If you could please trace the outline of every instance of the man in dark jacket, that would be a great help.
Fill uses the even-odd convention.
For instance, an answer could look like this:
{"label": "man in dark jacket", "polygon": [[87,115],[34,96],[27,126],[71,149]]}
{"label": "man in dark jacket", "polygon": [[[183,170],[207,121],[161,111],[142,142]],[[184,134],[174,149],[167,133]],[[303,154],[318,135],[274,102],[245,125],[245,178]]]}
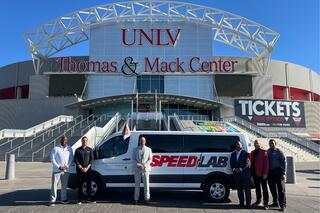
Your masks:
{"label": "man in dark jacket", "polygon": [[262,196],[261,195],[261,187],[262,185],[263,197],[263,201],[264,207],[267,211],[268,207],[268,201],[269,195],[268,197],[267,179],[269,167],[269,163],[268,154],[266,150],[261,149],[258,140],[255,140],[254,143],[255,150],[254,150],[250,153],[251,169],[251,173],[254,183],[256,191],[256,202],[252,205],[256,206],[260,205]]}
{"label": "man in dark jacket", "polygon": [[272,207],[278,207],[280,204],[281,211],[284,212],[286,208],[285,184],[286,164],[286,162],[285,157],[282,151],[277,148],[276,147],[276,143],[274,139],[270,139],[269,142],[268,156],[269,158],[269,169],[268,180],[269,186],[273,199]]}
{"label": "man in dark jacket", "polygon": [[250,176],[250,161],[248,152],[242,149],[242,145],[240,141],[237,141],[235,145],[236,146],[236,150],[231,154],[230,164],[233,171],[235,183],[236,185],[239,201],[240,202],[239,206],[241,207],[245,207],[244,202],[244,192],[245,190],[246,202],[246,207],[250,209],[251,203],[251,197]]}
{"label": "man in dark jacket", "polygon": [[[91,168],[93,159],[93,150],[89,147],[87,146],[88,142],[88,138],[85,136],[83,137],[82,138],[82,146],[76,149],[74,159],[74,161],[76,165],[77,174],[78,188],[78,204],[81,204],[84,200],[85,199],[90,202],[94,202],[95,204],[95,201],[91,194]],[[82,186],[85,181],[86,185],[86,197],[83,196],[82,187]]]}

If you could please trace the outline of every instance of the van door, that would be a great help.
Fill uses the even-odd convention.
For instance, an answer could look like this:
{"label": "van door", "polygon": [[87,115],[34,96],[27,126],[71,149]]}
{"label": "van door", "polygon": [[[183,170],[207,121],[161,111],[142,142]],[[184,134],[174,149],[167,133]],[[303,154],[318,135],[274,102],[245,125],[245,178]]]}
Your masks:
{"label": "van door", "polygon": [[132,171],[131,167],[132,159],[132,153],[128,150],[130,138],[123,140],[123,135],[119,135],[109,139],[98,148],[98,158],[95,162],[93,169],[101,174],[105,183],[107,187],[125,187],[129,186],[130,180],[129,176]]}
{"label": "van door", "polygon": [[184,150],[188,155],[192,156],[196,156],[198,160],[196,167],[185,167],[184,172],[184,180],[185,186],[196,187],[200,187],[201,182],[204,182],[208,174],[215,172],[219,172],[228,175],[232,174],[230,166],[230,159],[231,153],[234,149],[234,145],[236,141],[240,140],[239,136],[219,135],[184,135]]}
{"label": "van door", "polygon": [[160,134],[142,134],[146,139],[146,145],[152,149],[153,154],[152,171],[150,175],[150,187],[179,188],[183,188],[183,166],[180,165],[179,160],[182,153],[182,147],[183,143],[182,139],[182,135]]}

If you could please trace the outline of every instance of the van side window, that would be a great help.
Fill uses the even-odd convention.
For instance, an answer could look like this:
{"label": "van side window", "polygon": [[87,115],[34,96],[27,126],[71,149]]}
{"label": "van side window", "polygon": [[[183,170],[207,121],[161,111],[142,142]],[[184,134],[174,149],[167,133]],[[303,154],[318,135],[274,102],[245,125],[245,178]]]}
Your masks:
{"label": "van side window", "polygon": [[153,153],[172,153],[181,152],[183,151],[182,148],[183,145],[182,136],[176,135],[152,135],[146,134],[148,135],[141,135],[146,138],[146,146],[150,147],[151,148]]}
{"label": "van side window", "polygon": [[111,138],[107,141],[101,146],[99,148],[99,158],[106,158],[115,157],[126,153],[128,149],[128,146],[130,138],[128,138],[125,140],[123,140],[123,136],[122,135]]}
{"label": "van side window", "polygon": [[235,147],[235,145],[234,145],[236,141],[240,140],[238,136],[222,136],[212,135],[214,136],[206,135],[185,135],[184,138],[184,152],[230,152],[234,151]]}

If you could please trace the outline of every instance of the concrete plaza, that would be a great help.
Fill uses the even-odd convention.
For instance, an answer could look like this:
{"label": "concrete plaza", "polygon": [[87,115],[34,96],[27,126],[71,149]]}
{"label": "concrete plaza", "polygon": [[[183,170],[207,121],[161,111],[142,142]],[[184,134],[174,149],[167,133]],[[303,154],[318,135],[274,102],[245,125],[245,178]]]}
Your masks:
{"label": "concrete plaza", "polygon": [[[0,212],[61,212],[147,212],[158,212],[173,213],[188,212],[192,213],[201,212],[209,213],[210,212],[238,212],[242,213],[249,212],[265,212],[261,209],[237,209],[238,201],[236,191],[232,191],[230,195],[230,203],[218,204],[209,203],[201,191],[151,190],[151,203],[147,206],[143,204],[137,205],[132,205],[133,189],[121,190],[107,190],[104,196],[100,198],[96,204],[85,204],[77,205],[75,202],[77,198],[76,191],[69,190],[68,197],[71,203],[66,205],[58,204],[54,207],[47,207],[48,202],[51,173],[51,165],[48,163],[16,163],[16,179],[12,181],[4,180],[5,174],[5,162],[0,162]],[[320,163],[296,163],[297,177],[297,184],[286,184],[287,196],[287,212],[304,212],[302,213],[320,212]],[[278,212],[278,209],[271,209],[267,212]],[[253,198],[252,201],[255,201],[254,191],[252,191]],[[272,200],[271,194],[269,200]]]}

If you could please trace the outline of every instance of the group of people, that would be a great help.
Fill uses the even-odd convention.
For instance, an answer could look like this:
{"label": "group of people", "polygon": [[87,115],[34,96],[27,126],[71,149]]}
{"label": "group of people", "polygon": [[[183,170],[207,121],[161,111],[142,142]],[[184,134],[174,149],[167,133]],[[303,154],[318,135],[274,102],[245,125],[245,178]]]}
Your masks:
{"label": "group of people", "polygon": [[[286,161],[283,152],[276,147],[276,141],[273,139],[269,139],[269,149],[265,150],[261,148],[258,140],[253,141],[255,149],[250,153],[249,153],[242,149],[242,145],[240,141],[236,142],[236,150],[231,154],[230,164],[233,172],[239,200],[240,204],[238,205],[242,208],[246,207],[251,209],[251,206],[258,206],[261,204],[262,198],[261,187],[263,194],[263,206],[265,210],[270,209],[268,204],[269,200],[268,188],[267,185],[269,185],[273,200],[271,207],[279,207],[283,213],[286,209],[285,182],[286,166]],[[256,193],[256,201],[251,205],[251,187],[253,183]]]}
{"label": "group of people", "polygon": [[[64,136],[60,139],[60,144],[54,147],[51,152],[50,159],[53,165],[52,174],[51,189],[49,206],[54,206],[57,198],[57,191],[58,183],[61,182],[61,201],[64,205],[68,203],[67,196],[67,187],[69,175],[69,169],[73,162],[75,163],[77,175],[78,199],[78,204],[82,204],[82,202],[88,202],[95,203],[94,197],[92,195],[91,191],[92,169],[91,171],[92,162],[94,158],[92,149],[88,145],[88,139],[85,135],[81,140],[82,143],[80,147],[76,149],[74,155],[72,148],[68,144],[68,138]],[[139,137],[139,146],[133,150],[134,173],[135,183],[134,200],[134,204],[137,204],[139,199],[141,178],[142,178],[144,186],[144,190],[145,202],[148,203],[150,199],[149,182],[149,175],[151,171],[152,151],[149,147],[145,146],[147,140],[143,137]],[[84,183],[86,183],[86,193],[82,193]]]}
{"label": "group of people", "polygon": [[[51,186],[50,201],[49,205],[54,207],[57,197],[57,187],[60,180],[61,182],[61,200],[64,204],[68,203],[67,196],[67,187],[69,175],[69,168],[74,162],[76,166],[77,175],[78,195],[78,204],[81,204],[84,200],[95,203],[94,199],[91,195],[91,169],[93,158],[93,151],[88,145],[88,139],[85,135],[81,140],[82,144],[79,148],[77,148],[74,154],[72,148],[68,144],[68,139],[65,135],[60,139],[60,144],[54,147],[51,152],[50,158],[53,166]],[[86,185],[86,197],[82,192],[82,185],[85,181]]]}
{"label": "group of people", "polygon": [[[285,186],[285,182],[286,166],[285,157],[282,151],[276,148],[276,143],[274,139],[269,139],[269,149],[265,150],[261,148],[258,140],[253,141],[255,149],[250,153],[242,149],[241,141],[237,141],[235,145],[236,149],[231,155],[230,164],[233,174],[238,196],[240,202],[239,207],[244,208],[244,207],[251,208],[251,206],[260,206],[262,199],[261,187],[263,194],[263,206],[267,211],[268,207],[269,197],[267,184],[268,184],[273,198],[273,202],[270,207],[280,207],[281,211],[285,211],[286,207]],[[88,145],[88,139],[86,136],[82,137],[82,143],[81,147],[77,148],[74,155],[72,148],[68,145],[68,141],[67,137],[63,136],[60,144],[52,149],[51,156],[51,161],[53,166],[52,181],[50,200],[50,206],[53,206],[57,197],[57,186],[59,181],[61,181],[61,197],[62,203],[68,203],[67,196],[68,171],[73,162],[76,164],[78,191],[78,204],[85,202],[96,202],[91,195],[91,181],[92,175],[91,168],[93,159],[93,150]],[[138,147],[134,149],[133,153],[134,171],[135,186],[134,195],[134,204],[138,203],[140,192],[140,184],[142,178],[144,186],[144,198],[146,203],[150,201],[149,181],[149,177],[151,170],[152,154],[152,150],[146,146],[146,138],[140,136]],[[253,183],[256,191],[256,202],[251,205],[251,186]],[[83,183],[86,183],[86,193],[83,193],[82,189]]]}

